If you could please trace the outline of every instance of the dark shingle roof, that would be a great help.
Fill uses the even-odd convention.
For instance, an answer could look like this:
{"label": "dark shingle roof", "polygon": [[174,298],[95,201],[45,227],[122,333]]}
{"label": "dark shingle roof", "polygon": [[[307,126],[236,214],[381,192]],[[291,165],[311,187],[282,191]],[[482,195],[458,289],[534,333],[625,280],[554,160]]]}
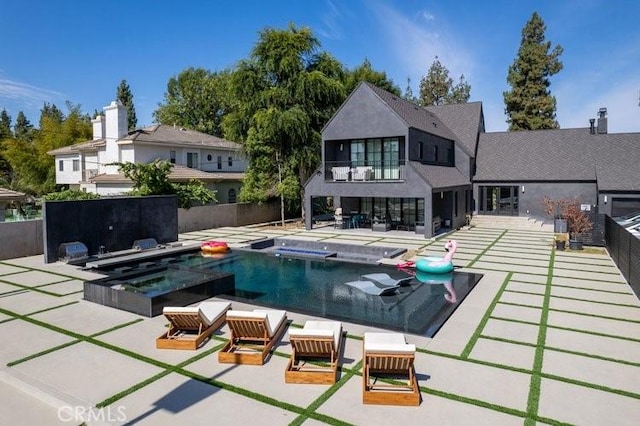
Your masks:
{"label": "dark shingle roof", "polygon": [[429,183],[434,191],[463,186],[472,184],[469,179],[455,167],[436,166],[432,165],[426,165],[416,162],[410,162],[415,171]]}
{"label": "dark shingle roof", "polygon": [[596,160],[596,172],[598,183],[598,187],[600,191],[640,191],[640,133],[627,133],[625,134],[614,134],[598,135],[595,140],[602,139],[602,143],[594,143],[594,153]]}
{"label": "dark shingle roof", "polygon": [[424,131],[449,140],[457,140],[455,134],[432,112],[418,106],[376,86],[367,82],[360,83],[366,85],[402,119],[409,127]]}
{"label": "dark shingle roof", "polygon": [[470,103],[449,104],[434,106],[427,106],[426,109],[436,114],[449,129],[457,136],[457,140],[461,143],[461,147],[471,156],[475,156],[476,147],[478,139],[478,133],[484,129],[482,106],[482,102],[472,102]]}

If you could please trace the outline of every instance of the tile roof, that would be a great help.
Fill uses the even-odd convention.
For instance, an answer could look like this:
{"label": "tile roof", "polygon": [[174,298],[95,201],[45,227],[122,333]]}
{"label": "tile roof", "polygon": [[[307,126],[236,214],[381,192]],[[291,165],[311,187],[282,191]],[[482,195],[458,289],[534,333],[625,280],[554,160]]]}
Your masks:
{"label": "tile roof", "polygon": [[226,149],[236,151],[241,149],[241,145],[237,143],[215,136],[192,130],[166,125],[157,124],[155,125],[133,131],[119,140],[118,142],[131,141],[135,143],[166,144],[188,146],[199,146],[214,147],[220,149]]}
{"label": "tile roof", "polygon": [[87,141],[63,147],[52,150],[47,152],[48,155],[53,155],[76,154],[81,151],[97,151],[97,149],[106,145],[106,139],[98,139],[96,140]]}
{"label": "tile roof", "polygon": [[0,201],[9,201],[22,200],[27,198],[27,195],[23,193],[11,190],[4,188],[0,188]]}

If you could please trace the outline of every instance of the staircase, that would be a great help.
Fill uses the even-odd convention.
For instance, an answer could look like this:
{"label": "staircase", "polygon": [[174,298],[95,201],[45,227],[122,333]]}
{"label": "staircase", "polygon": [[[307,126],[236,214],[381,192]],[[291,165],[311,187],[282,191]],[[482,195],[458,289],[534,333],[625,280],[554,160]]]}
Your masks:
{"label": "staircase", "polygon": [[477,215],[472,217],[471,226],[488,228],[509,229],[513,229],[532,230],[553,232],[553,224],[532,218],[527,217],[511,216]]}

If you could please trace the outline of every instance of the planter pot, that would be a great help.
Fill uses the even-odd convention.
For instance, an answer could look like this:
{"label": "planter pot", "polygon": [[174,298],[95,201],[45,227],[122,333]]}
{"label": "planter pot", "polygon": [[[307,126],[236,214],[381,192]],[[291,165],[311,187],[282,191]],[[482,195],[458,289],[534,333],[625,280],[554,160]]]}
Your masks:
{"label": "planter pot", "polygon": [[583,248],[583,243],[580,241],[574,240],[570,240],[569,243],[569,248],[572,250],[582,250]]}
{"label": "planter pot", "polygon": [[565,250],[566,242],[564,241],[556,241],[556,250]]}

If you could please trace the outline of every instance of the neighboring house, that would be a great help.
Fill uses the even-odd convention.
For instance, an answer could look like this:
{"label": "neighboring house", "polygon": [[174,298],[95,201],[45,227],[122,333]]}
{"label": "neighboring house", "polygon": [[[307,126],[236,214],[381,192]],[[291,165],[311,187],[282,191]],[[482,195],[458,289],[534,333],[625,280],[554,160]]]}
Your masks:
{"label": "neighboring house", "polygon": [[56,174],[56,183],[78,189],[103,195],[117,195],[132,190],[132,182],[117,171],[117,167],[109,164],[117,162],[149,163],[157,159],[169,161],[175,165],[169,177],[171,182],[186,182],[193,178],[203,181],[207,187],[216,191],[217,203],[233,203],[237,201],[247,164],[241,153],[241,145],[218,137],[187,129],[171,126],[158,124],[128,132],[126,107],[115,101],[104,109],[104,115],[96,117],[93,121],[93,140],[80,143],[50,151],[49,154],[55,156]]}
{"label": "neighboring house", "polygon": [[306,228],[313,228],[314,206],[319,199],[329,199],[334,208],[342,208],[344,223],[351,224],[344,216],[355,216],[359,221],[351,226],[371,226],[374,230],[397,229],[412,230],[427,237],[434,235],[442,226],[456,228],[464,224],[467,214],[486,214],[545,217],[542,199],[546,194],[552,198],[577,197],[586,209],[598,207],[600,212],[615,215],[640,207],[640,133],[607,134],[606,110],[601,110],[597,128],[593,119],[589,128],[486,133],[481,102],[475,102],[422,108],[368,83],[361,83],[328,122],[322,133],[322,165],[305,186]]}
{"label": "neighboring house", "polygon": [[28,198],[26,194],[19,192],[0,187],[0,222],[6,221],[5,220],[6,213],[5,212],[9,203],[16,201],[23,202]]}

